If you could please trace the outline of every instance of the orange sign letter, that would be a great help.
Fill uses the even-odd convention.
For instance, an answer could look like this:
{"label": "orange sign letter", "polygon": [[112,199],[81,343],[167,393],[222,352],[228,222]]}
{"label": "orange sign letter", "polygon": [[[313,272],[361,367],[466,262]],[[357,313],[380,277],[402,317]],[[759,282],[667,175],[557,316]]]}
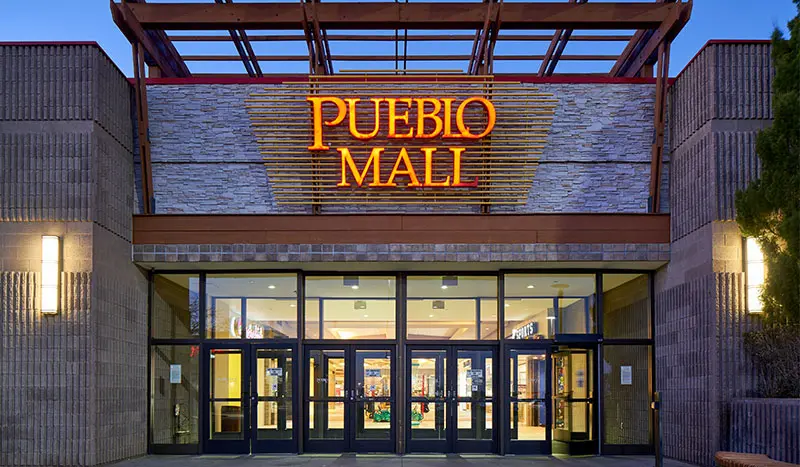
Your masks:
{"label": "orange sign letter", "polygon": [[349,116],[349,130],[352,136],[360,140],[366,140],[374,138],[379,131],[380,125],[379,113],[380,103],[384,100],[381,98],[371,98],[370,101],[374,103],[374,128],[370,133],[366,134],[360,133],[357,128],[357,121],[356,104],[362,99],[356,98],[348,98],[344,99],[348,104]]}
{"label": "orange sign letter", "polygon": [[389,185],[380,183],[380,157],[385,148],[373,148],[362,172],[359,172],[348,148],[337,148],[341,155],[341,182],[336,186],[341,187],[347,187],[351,186],[347,179],[347,170],[348,168],[355,179],[357,186],[361,187],[371,164],[373,168],[373,180],[368,186],[372,187],[391,186]]}
{"label": "orange sign letter", "polygon": [[454,148],[449,148],[453,155],[453,182],[452,186],[457,187],[478,187],[478,180],[477,176],[472,182],[467,183],[461,181],[461,154],[466,150],[463,147],[459,148],[452,147]]}
{"label": "orange sign letter", "polygon": [[[460,132],[460,137],[470,139],[479,139],[484,137],[490,133],[495,125],[496,119],[496,111],[492,103],[487,99],[480,97],[472,97],[463,101],[458,107],[456,117],[457,125]],[[483,132],[479,134],[471,134],[464,121],[464,113],[466,106],[473,102],[477,102],[485,107],[488,115],[488,120],[487,125]]]}
{"label": "orange sign letter", "polygon": [[[408,175],[410,181],[407,187],[417,187],[421,186],[415,172],[405,148],[402,148],[391,172],[386,184],[381,186],[388,186],[393,187],[397,186],[393,179],[398,175]],[[405,170],[398,170],[401,162],[406,166]]]}
{"label": "orange sign letter", "polygon": [[[434,138],[441,132],[443,124],[442,120],[438,115],[441,109],[441,104],[439,100],[434,98],[420,98],[416,100],[418,105],[417,132],[416,137],[421,138]],[[434,123],[434,130],[430,133],[425,133],[425,120],[432,120]],[[433,110],[429,113],[425,113],[425,103],[433,103]]]}
{"label": "orange sign letter", "polygon": [[436,148],[423,147],[421,150],[424,154],[425,158],[425,180],[423,186],[428,187],[445,187],[450,186],[450,175],[443,181],[439,182],[435,182],[432,180],[433,172],[433,154],[436,150]]}
{"label": "orange sign letter", "polygon": [[335,126],[341,123],[344,119],[346,115],[346,106],[342,99],[335,97],[312,97],[308,96],[306,100],[312,103],[312,108],[314,140],[313,145],[308,147],[309,150],[329,150],[329,146],[324,145],[323,138],[322,123],[323,125],[322,106],[323,102],[330,102],[335,104],[337,108],[337,115],[333,120],[324,122],[326,126]]}
{"label": "orange sign letter", "polygon": [[388,122],[388,138],[413,138],[414,129],[412,126],[407,133],[401,134],[396,134],[396,122],[399,121],[403,122],[408,126],[409,120],[408,109],[402,114],[398,115],[396,112],[396,103],[398,102],[405,103],[410,108],[412,104],[412,98],[385,98],[389,105]]}

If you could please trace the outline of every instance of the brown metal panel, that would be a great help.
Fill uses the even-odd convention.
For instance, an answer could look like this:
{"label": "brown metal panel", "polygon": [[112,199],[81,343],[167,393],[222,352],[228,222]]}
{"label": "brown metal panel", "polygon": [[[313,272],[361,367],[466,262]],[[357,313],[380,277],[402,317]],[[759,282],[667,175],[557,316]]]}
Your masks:
{"label": "brown metal panel", "polygon": [[[316,6],[320,27],[326,29],[476,29],[482,27],[485,19],[485,3],[390,3],[366,2],[362,3],[321,3]],[[235,4],[166,3],[162,4],[128,4],[138,22],[146,29],[197,30],[245,29],[277,30],[290,30],[298,28],[303,20],[302,5],[297,3]],[[629,3],[586,4],[522,2],[518,3],[505,3],[503,7],[503,29],[656,29],[675,8],[682,8],[680,4]]]}
{"label": "brown metal panel", "polygon": [[293,215],[282,216],[260,215],[247,216],[225,215],[174,215],[134,216],[134,244],[213,244],[246,243],[251,244],[288,243],[292,244],[315,243],[337,244],[354,243],[511,243],[669,243],[669,215],[587,214],[535,215],[494,215],[490,216],[468,215]]}

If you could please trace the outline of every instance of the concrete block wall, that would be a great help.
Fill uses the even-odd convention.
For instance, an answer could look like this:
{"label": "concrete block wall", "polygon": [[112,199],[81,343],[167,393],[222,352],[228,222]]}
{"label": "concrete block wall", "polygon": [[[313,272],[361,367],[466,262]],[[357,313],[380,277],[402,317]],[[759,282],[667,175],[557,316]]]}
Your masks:
{"label": "concrete block wall", "polygon": [[[282,92],[279,85],[210,84],[148,85],[148,97],[153,178],[157,213],[271,213],[308,212],[308,207],[277,204],[245,107],[245,100],[253,92]],[[554,121],[525,205],[493,207],[493,211],[524,213],[549,212],[647,212],[655,88],[654,84],[630,83],[581,83],[555,84],[527,85],[538,88],[538,92],[551,92],[558,101]],[[363,205],[323,206],[323,212],[477,212],[477,206]]]}
{"label": "concrete block wall", "polygon": [[670,263],[656,275],[656,382],[664,400],[662,414],[665,455],[703,465],[713,465],[713,452],[729,448],[730,408],[732,399],[753,395],[756,379],[752,366],[742,348],[742,334],[759,324],[745,311],[742,238],[735,221],[734,193],[759,176],[759,164],[755,151],[755,134],[771,122],[771,81],[773,74],[770,64],[768,43],[736,43],[711,41],[679,75],[669,91],[669,135],[671,242]]}
{"label": "concrete block wall", "polygon": [[[144,278],[131,261],[131,217],[133,210],[133,136],[131,116],[131,90],[127,80],[95,43],[62,45],[46,44],[0,45],[0,162],[0,298],[0,327],[3,341],[0,350],[0,418],[0,465],[93,465],[146,453],[146,286]],[[42,315],[38,306],[42,235],[60,235],[64,247],[60,313],[53,316]]]}
{"label": "concrete block wall", "polygon": [[763,454],[780,461],[795,464],[800,463],[800,399],[739,399],[733,401],[731,405],[731,420],[730,443],[731,449],[740,452]]}

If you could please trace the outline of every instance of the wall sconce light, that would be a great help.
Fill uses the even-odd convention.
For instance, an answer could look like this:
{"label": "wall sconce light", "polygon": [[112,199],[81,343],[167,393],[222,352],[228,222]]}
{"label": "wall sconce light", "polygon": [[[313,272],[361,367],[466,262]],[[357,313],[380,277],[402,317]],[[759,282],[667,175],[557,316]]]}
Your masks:
{"label": "wall sconce light", "polygon": [[43,314],[54,314],[58,313],[60,300],[59,299],[61,264],[61,246],[60,237],[56,236],[42,236],[42,269],[41,292],[41,310]]}
{"label": "wall sconce light", "polygon": [[765,282],[766,270],[763,252],[760,245],[755,238],[746,238],[744,251],[746,282],[746,291],[747,309],[749,313],[763,313],[763,303],[761,297],[761,293]]}

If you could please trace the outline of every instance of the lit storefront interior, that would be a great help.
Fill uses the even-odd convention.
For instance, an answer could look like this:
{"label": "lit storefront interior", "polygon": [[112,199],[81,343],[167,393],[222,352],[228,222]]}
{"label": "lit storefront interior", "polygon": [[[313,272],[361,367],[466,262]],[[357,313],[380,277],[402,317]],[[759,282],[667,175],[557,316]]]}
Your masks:
{"label": "lit storefront interior", "polygon": [[649,400],[653,379],[650,274],[646,272],[563,272],[346,274],[179,272],[151,273],[150,438],[152,452],[256,453],[261,452],[461,452],[565,454],[649,452],[652,448]]}

